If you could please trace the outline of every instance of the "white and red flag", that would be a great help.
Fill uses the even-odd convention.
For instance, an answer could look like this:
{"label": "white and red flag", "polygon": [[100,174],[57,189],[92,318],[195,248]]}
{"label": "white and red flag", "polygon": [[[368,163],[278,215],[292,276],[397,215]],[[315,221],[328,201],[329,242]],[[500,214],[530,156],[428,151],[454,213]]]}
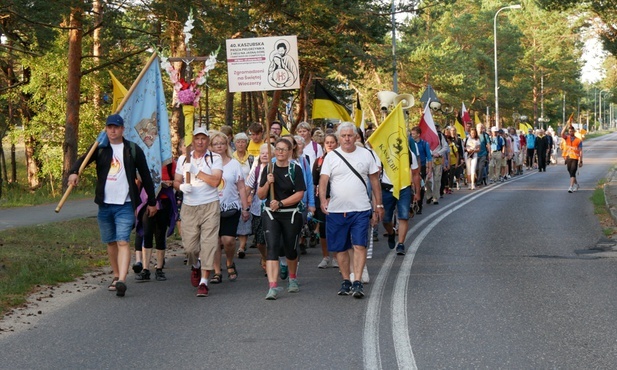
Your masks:
{"label": "white and red flag", "polygon": [[425,105],[425,109],[420,121],[419,126],[421,130],[421,138],[429,143],[430,149],[433,150],[439,145],[439,138],[434,122],[429,105],[430,105],[430,101]]}

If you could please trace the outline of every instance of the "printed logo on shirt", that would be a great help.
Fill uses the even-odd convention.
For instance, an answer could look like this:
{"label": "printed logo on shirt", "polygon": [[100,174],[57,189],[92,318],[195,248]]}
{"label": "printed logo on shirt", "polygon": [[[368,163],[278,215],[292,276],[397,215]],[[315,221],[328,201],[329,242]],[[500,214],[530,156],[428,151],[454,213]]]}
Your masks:
{"label": "printed logo on shirt", "polygon": [[117,181],[118,175],[121,173],[122,169],[122,164],[116,156],[113,156],[107,178],[108,181]]}

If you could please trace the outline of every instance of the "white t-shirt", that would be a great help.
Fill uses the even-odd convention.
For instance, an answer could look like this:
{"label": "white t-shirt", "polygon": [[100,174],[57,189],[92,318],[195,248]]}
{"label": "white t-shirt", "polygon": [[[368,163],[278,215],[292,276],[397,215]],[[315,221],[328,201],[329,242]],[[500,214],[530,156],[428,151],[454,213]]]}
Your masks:
{"label": "white t-shirt", "polygon": [[242,209],[241,201],[237,185],[238,181],[244,180],[244,174],[240,163],[235,159],[231,159],[223,168],[223,177],[218,189],[221,211],[232,209]]}
{"label": "white t-shirt", "polygon": [[[365,186],[344,161],[335,153],[331,153],[325,157],[320,174],[329,176],[330,186],[330,200],[328,206],[328,211],[336,213],[366,211],[371,209],[371,203]],[[345,152],[340,148],[334,149],[346,159],[349,163],[362,177],[367,185],[369,181],[368,174],[376,174],[379,170],[371,153],[365,149],[356,147],[354,151],[350,153]]]}
{"label": "white t-shirt", "polygon": [[[257,216],[261,216],[261,208],[262,200],[256,195],[257,189],[257,183],[260,179],[256,178],[256,171],[257,171],[256,167],[252,168],[245,183],[246,187],[253,190],[254,192],[251,205],[250,206],[250,211],[252,215]],[[257,176],[261,178],[261,172],[265,167],[265,165],[258,164],[260,167],[259,173]]]}
{"label": "white t-shirt", "polygon": [[[205,182],[195,176],[191,175],[191,179],[192,191],[183,195],[183,203],[192,206],[207,204],[219,200],[218,193],[218,189],[209,185]],[[221,156],[208,150],[204,157],[197,159],[191,156],[191,163],[198,167],[200,171],[211,176],[213,170],[223,170],[222,160]],[[184,180],[183,166],[186,158],[183,154],[178,160],[178,164],[176,168],[176,174],[182,175]]]}
{"label": "white t-shirt", "polygon": [[311,140],[304,148],[303,151],[303,155],[308,155],[309,159],[310,168],[312,168],[316,158],[323,156],[323,149],[320,145],[315,142]]}
{"label": "white t-shirt", "polygon": [[[419,168],[419,167],[416,155],[412,152],[410,150],[411,160],[411,170],[414,170]],[[392,185],[391,181],[388,177],[385,171],[383,171],[381,182],[387,184]],[[410,182],[409,187],[411,184]],[[406,188],[407,186],[403,187]]]}
{"label": "white t-shirt", "polygon": [[130,201],[129,188],[123,157],[124,151],[124,143],[120,143],[118,144],[110,144],[113,151],[112,161],[105,184],[105,190],[104,203],[109,204],[123,204],[128,201]]}

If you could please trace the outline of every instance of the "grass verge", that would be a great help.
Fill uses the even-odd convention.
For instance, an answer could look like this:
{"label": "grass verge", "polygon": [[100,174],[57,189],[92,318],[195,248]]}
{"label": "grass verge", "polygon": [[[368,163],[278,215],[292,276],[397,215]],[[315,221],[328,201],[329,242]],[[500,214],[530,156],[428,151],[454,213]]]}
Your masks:
{"label": "grass verge", "polygon": [[107,262],[105,246],[101,242],[96,218],[88,218],[36,226],[15,228],[0,232],[0,316],[12,308],[24,304],[28,295],[42,285],[54,285],[59,283],[71,281],[77,277],[94,268],[104,266]]}
{"label": "grass verge", "polygon": [[603,178],[598,181],[598,183],[596,187],[590,198],[594,207],[594,213],[598,218],[602,227],[603,233],[606,237],[612,237],[617,231],[612,218],[607,208],[606,203],[604,191],[604,185],[607,181],[607,179]]}

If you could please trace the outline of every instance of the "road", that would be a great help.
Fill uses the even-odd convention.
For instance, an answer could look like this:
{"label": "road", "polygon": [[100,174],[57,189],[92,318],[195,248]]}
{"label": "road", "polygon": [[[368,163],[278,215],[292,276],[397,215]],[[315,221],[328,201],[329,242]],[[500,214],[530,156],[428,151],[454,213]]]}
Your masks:
{"label": "road", "polygon": [[319,250],[311,248],[300,264],[301,291],[297,294],[284,294],[277,301],[264,301],[268,283],[260,270],[257,252],[252,248],[246,259],[237,261],[239,280],[212,286],[209,298],[196,298],[181,256],[168,260],[167,282],[137,283],[130,279],[126,298],[121,299],[106,291],[107,280],[100,277],[91,280],[93,288],[57,309],[40,313],[35,324],[15,332],[0,332],[0,369],[78,368],[117,369],[153,366],[160,368],[301,369],[396,369],[434,369],[489,368],[493,369],[584,368],[614,368],[617,364],[617,316],[615,290],[617,283],[617,260],[590,251],[604,236],[589,199],[599,180],[604,177],[617,160],[617,133],[585,142],[585,167],[579,172],[580,191],[568,194],[568,176],[564,165],[550,165],[546,173],[530,171],[509,181],[474,191],[460,190],[443,198],[439,205],[425,205],[423,214],[414,218],[406,242],[409,252],[405,257],[395,256],[381,237],[368,264],[371,277],[365,300],[336,296],[340,281],[336,269],[318,270]]}

